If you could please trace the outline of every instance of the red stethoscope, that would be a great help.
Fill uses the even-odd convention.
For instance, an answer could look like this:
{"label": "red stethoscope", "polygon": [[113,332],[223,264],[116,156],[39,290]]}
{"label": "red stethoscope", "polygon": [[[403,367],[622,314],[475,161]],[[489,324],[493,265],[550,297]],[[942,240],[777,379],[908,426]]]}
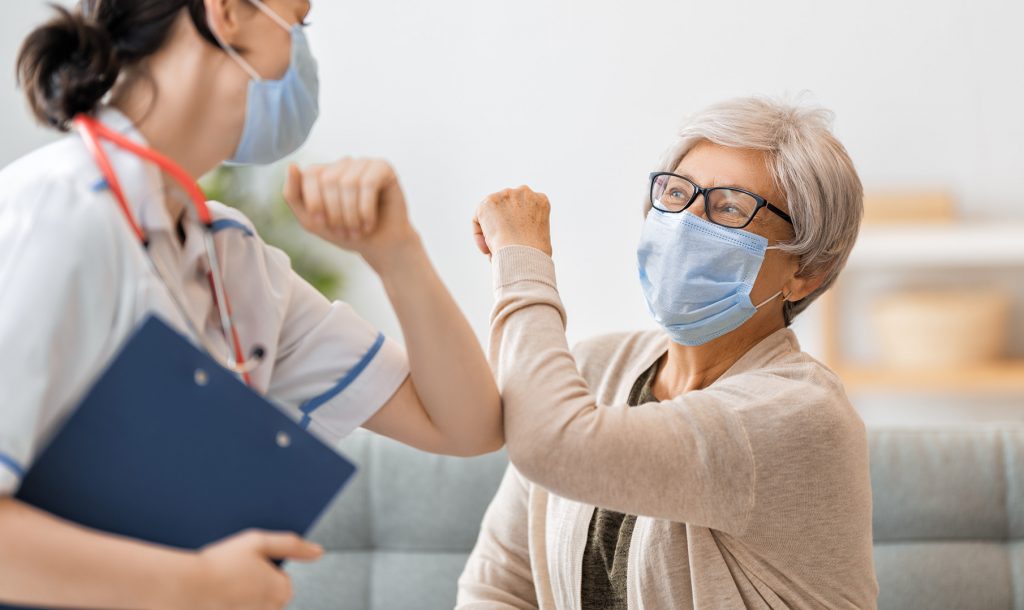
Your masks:
{"label": "red stethoscope", "polygon": [[[172,160],[152,149],[144,146],[113,130],[94,118],[80,113],[73,122],[106,181],[126,220],[144,248],[148,248],[148,237],[138,223],[128,203],[120,183],[108,156],[99,142],[105,140],[157,166],[176,181],[186,192],[199,219],[205,228],[204,241],[209,267],[208,276],[224,335],[230,346],[225,367],[241,376],[248,385],[252,385],[250,374],[262,361],[265,351],[261,346],[253,349],[248,360],[244,357],[238,333],[233,320],[231,306],[222,279],[213,237],[213,220],[204,194],[192,176]],[[182,315],[191,326],[192,322],[185,310],[172,294],[182,311]],[[193,326],[193,331],[199,341],[203,343],[203,333]],[[203,344],[212,357],[215,353]]]}

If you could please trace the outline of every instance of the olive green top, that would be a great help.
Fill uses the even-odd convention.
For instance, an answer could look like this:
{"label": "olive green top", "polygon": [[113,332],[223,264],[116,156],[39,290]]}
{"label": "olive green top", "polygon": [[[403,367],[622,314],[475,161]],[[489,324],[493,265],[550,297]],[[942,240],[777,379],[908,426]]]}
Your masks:
{"label": "olive green top", "polygon": [[[627,610],[627,571],[630,543],[636,517],[598,507],[590,523],[586,547],[584,553],[581,592],[582,610]],[[659,368],[657,361],[636,380],[627,400],[628,406],[633,407],[656,401],[652,392],[652,386]]]}

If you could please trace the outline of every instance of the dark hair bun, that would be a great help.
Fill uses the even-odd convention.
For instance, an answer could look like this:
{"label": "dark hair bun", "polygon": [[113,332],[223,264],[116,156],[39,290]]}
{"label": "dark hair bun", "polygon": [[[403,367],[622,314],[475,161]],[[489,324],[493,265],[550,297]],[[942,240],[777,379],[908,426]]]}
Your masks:
{"label": "dark hair bun", "polygon": [[109,33],[101,26],[66,8],[54,6],[58,13],[52,20],[34,30],[25,40],[19,52],[17,63],[18,80],[27,97],[31,110],[40,121],[63,131],[68,130],[72,119],[79,113],[88,113],[94,110],[116,82],[120,69],[120,62]]}

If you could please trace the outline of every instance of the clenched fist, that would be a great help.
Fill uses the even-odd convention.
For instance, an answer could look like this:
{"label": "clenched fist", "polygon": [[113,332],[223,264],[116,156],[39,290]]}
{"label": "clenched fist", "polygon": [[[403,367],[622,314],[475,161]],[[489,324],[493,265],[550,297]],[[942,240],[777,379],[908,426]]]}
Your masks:
{"label": "clenched fist", "polygon": [[552,252],[550,233],[550,204],[546,195],[536,192],[525,186],[514,189],[507,189],[489,196],[479,206],[474,217],[474,235],[479,249],[485,254],[490,255],[507,246],[516,245],[529,246],[542,251],[550,256]]}
{"label": "clenched fist", "polygon": [[405,198],[394,170],[387,162],[380,160],[346,158],[330,164],[310,166],[302,170],[294,164],[289,167],[283,196],[305,229],[340,247],[360,253],[372,266],[402,245],[416,240],[417,236],[409,221]]}

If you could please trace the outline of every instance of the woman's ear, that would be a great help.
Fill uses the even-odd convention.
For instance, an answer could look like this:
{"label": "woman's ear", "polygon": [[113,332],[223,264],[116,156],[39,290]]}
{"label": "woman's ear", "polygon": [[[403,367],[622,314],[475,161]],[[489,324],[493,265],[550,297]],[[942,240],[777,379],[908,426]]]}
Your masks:
{"label": "woman's ear", "polygon": [[241,30],[240,4],[246,0],[204,0],[208,26],[215,36],[225,44],[235,46]]}
{"label": "woman's ear", "polygon": [[796,302],[804,299],[820,287],[824,282],[827,276],[827,270],[820,270],[814,273],[796,274],[783,286],[783,293],[786,301]]}

